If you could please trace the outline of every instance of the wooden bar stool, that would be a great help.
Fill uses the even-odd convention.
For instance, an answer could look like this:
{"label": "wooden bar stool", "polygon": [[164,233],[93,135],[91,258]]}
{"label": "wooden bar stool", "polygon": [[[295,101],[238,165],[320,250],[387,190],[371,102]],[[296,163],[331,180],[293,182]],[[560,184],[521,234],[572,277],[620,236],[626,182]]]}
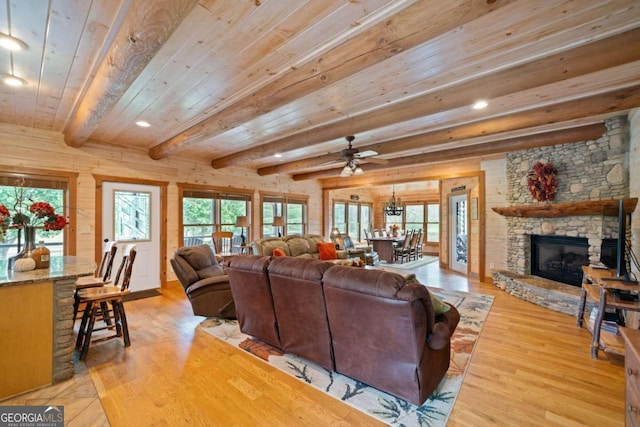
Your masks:
{"label": "wooden bar stool", "polygon": [[117,250],[117,245],[115,241],[106,241],[103,247],[103,253],[100,265],[93,276],[80,277],[75,281],[76,289],[74,296],[74,322],[76,320],[80,304],[78,294],[78,290],[94,287],[103,286],[111,282],[111,278],[112,268]]}
{"label": "wooden bar stool", "polygon": [[[123,258],[112,286],[105,286],[82,289],[78,291],[79,302],[85,305],[76,343],[76,349],[80,351],[80,360],[85,360],[91,343],[122,337],[126,348],[130,345],[130,341],[127,321],[123,301],[123,297],[129,294],[129,287],[132,269],[136,255],[136,249],[135,244],[130,244],[125,247]],[[102,336],[92,339],[93,332],[104,330],[115,330],[114,334]],[[104,321],[106,326],[96,327],[96,321]]]}

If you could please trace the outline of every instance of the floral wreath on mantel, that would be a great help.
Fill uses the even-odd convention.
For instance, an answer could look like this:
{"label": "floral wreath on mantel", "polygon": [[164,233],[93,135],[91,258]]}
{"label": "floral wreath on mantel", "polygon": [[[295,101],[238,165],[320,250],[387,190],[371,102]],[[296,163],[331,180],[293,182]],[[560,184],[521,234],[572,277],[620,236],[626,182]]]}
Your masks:
{"label": "floral wreath on mantel", "polygon": [[558,182],[556,177],[557,171],[555,167],[550,163],[543,164],[542,162],[536,162],[527,176],[528,188],[534,199],[538,201],[554,201],[556,192],[557,192]]}

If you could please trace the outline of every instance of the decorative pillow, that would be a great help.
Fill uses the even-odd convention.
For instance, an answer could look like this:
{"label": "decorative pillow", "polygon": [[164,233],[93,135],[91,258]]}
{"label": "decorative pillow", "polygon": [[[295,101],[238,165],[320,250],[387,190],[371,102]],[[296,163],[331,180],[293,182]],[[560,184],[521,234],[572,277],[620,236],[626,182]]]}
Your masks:
{"label": "decorative pillow", "polygon": [[286,256],[286,254],[283,250],[279,248],[275,248],[272,253],[272,256],[277,257]]}
{"label": "decorative pillow", "polygon": [[449,311],[450,307],[449,305],[445,303],[437,297],[430,293],[431,301],[436,315],[445,313],[445,312]]}
{"label": "decorative pillow", "polygon": [[333,260],[337,258],[337,252],[334,243],[330,242],[323,242],[319,243],[318,242],[319,258],[321,260]]}
{"label": "decorative pillow", "polygon": [[[442,314],[446,312],[450,309],[450,306],[434,295],[430,291],[429,293],[432,304],[433,310],[434,308],[435,315]],[[414,283],[421,284],[413,274],[405,279],[405,283]]]}

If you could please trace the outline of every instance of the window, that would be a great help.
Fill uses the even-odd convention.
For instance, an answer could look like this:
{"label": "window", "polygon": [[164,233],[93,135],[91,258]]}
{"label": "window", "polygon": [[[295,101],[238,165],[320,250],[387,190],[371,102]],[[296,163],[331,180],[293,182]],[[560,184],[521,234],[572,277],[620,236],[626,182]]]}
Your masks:
{"label": "window", "polygon": [[426,230],[425,238],[425,242],[434,243],[438,243],[440,227],[439,220],[439,203],[425,202],[427,203],[415,203],[411,204],[407,203],[404,210],[403,215],[397,216],[385,216],[387,230],[393,224],[397,225],[402,229],[406,230],[417,229],[421,229]]}
{"label": "window", "polygon": [[425,241],[435,243],[439,242],[440,224],[439,225],[440,213],[440,207],[438,203],[427,203],[427,221],[426,230]]}
{"label": "window", "polygon": [[115,240],[119,242],[132,241],[149,241],[151,233],[151,223],[150,219],[151,205],[151,194],[146,192],[137,192],[121,191],[119,190],[114,192],[114,220]]}
{"label": "window", "polygon": [[365,237],[363,231],[365,229],[369,230],[371,227],[371,205],[366,203],[354,202],[334,202],[334,214],[333,219],[334,223],[333,227],[338,228],[341,234],[349,235],[355,241],[362,241]]}
{"label": "window", "polygon": [[[262,195],[262,238],[276,236],[280,233],[284,235],[293,234],[305,234],[307,231],[307,211],[308,199],[304,196],[298,196],[268,195]],[[282,217],[282,226],[274,225],[274,217]]]}
{"label": "window", "polygon": [[405,224],[404,228],[408,230],[417,229],[424,229],[425,208],[423,204],[409,205],[408,203],[405,207]]}
{"label": "window", "polygon": [[334,202],[334,222],[333,227],[338,229],[341,234],[347,234],[347,204],[340,202]]}
{"label": "window", "polygon": [[216,231],[230,231],[234,233],[233,244],[240,245],[241,235],[247,236],[246,240],[250,242],[250,226],[244,228],[236,227],[236,218],[241,215],[251,219],[250,211],[251,195],[240,191],[234,192],[227,189],[223,192],[215,189],[201,188],[190,188],[185,186],[181,188],[182,198],[182,216],[181,221],[184,246],[192,246],[200,244],[208,244],[213,246],[212,233]]}
{"label": "window", "polygon": [[[12,215],[15,214],[16,191],[21,189],[23,193],[22,198],[29,204],[40,201],[49,203],[54,209],[57,214],[67,217],[68,223],[75,223],[76,213],[69,210],[69,201],[75,194],[75,179],[77,174],[52,173],[48,171],[36,172],[29,174],[16,173],[12,171],[2,170],[0,174],[0,203],[6,206]],[[71,238],[71,227],[66,226],[63,230],[49,231],[40,226],[36,230],[36,243],[42,239],[50,251],[51,256],[58,256],[75,254],[75,238]],[[0,258],[11,257],[19,252],[18,239],[20,233],[20,249],[24,244],[24,235],[14,227],[10,227],[4,237],[4,241],[0,241]],[[28,211],[29,206],[25,206],[22,211]]]}

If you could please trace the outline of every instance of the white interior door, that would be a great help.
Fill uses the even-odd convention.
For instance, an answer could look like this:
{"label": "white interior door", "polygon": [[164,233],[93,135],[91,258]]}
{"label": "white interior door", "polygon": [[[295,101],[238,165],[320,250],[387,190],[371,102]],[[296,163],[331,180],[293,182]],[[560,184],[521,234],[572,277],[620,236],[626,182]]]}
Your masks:
{"label": "white interior door", "polygon": [[468,227],[467,214],[468,202],[466,193],[461,195],[450,196],[449,201],[449,229],[450,233],[449,256],[451,269],[466,275],[468,271]]}
{"label": "white interior door", "polygon": [[114,275],[122,260],[122,252],[128,243],[135,243],[137,252],[131,277],[130,288],[131,292],[160,288],[160,188],[156,186],[113,182],[104,182],[102,194],[102,239],[116,240],[118,244],[118,250],[114,265]]}

